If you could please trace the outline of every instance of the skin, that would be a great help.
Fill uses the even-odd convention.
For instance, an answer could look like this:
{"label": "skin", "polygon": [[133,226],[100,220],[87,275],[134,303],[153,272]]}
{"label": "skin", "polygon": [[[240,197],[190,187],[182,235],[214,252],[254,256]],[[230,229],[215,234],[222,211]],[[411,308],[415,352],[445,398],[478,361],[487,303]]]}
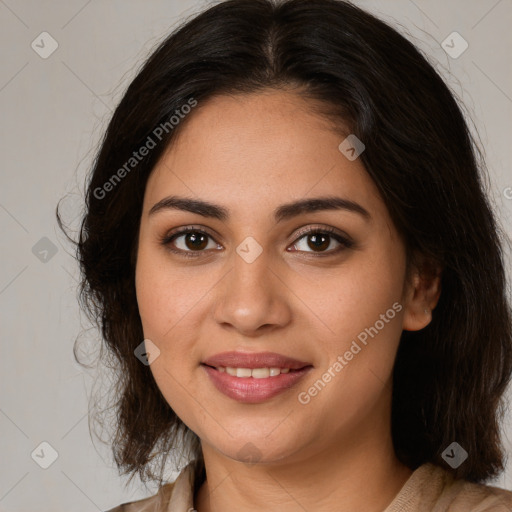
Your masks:
{"label": "skin", "polygon": [[[199,105],[183,124],[179,136],[157,164],[147,183],[141,220],[136,271],[137,296],[145,337],[157,345],[161,353],[150,366],[159,388],[173,410],[200,438],[208,477],[193,500],[198,512],[242,511],[382,511],[390,503],[413,472],[396,459],[391,439],[390,424],[392,369],[402,330],[418,330],[428,325],[439,296],[439,277],[428,278],[417,269],[407,278],[404,245],[375,186],[359,158],[351,162],[337,148],[345,136],[311,108],[311,102],[290,91],[267,91],[247,95],[219,96]],[[312,364],[313,368],[297,386],[261,404],[243,404],[227,397],[214,388],[200,363],[209,356],[229,350],[278,352]],[[298,402],[298,395],[319,379],[365,328],[371,327],[397,301],[403,308],[306,406]],[[370,221],[354,211],[330,210],[306,213],[276,224],[272,211],[282,204],[301,199],[335,195],[358,203],[372,215]],[[191,225],[210,233],[198,258],[188,258],[171,253],[160,241],[170,230]],[[149,215],[152,206],[169,195],[200,199],[221,205],[231,211],[228,220],[223,221],[176,209],[164,209]],[[331,237],[322,249],[316,249],[309,235],[297,235],[299,228],[331,228],[350,237],[355,245],[346,248]],[[250,235],[263,248],[259,258],[248,264],[235,250]],[[258,462],[246,465],[241,450],[250,442],[258,449]],[[185,235],[174,241],[174,248],[194,252]]]}

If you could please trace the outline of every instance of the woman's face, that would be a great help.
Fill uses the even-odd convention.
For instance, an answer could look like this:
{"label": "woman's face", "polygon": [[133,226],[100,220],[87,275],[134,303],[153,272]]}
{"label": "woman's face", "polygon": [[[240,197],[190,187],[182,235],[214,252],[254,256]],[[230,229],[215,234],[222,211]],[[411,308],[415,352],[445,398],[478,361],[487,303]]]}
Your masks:
{"label": "woman's face", "polygon": [[[412,297],[405,280],[405,250],[375,185],[358,158],[338,148],[346,137],[309,109],[309,102],[291,93],[272,92],[215,98],[194,109],[175,142],[158,163],[147,184],[141,221],[136,276],[137,298],[145,336],[161,351],[149,367],[164,397],[183,422],[201,438],[202,443],[235,460],[258,459],[262,461],[296,460],[324,450],[343,449],[363,443],[374,436],[389,437],[391,376],[401,331],[414,323],[410,305]],[[271,352],[298,361],[299,372],[264,369],[248,373],[247,368],[290,368],[291,362],[277,359],[225,359],[211,366],[239,367],[238,377],[203,364],[214,356],[233,351],[251,355]],[[289,205],[326,198],[339,200],[337,208],[319,202],[316,209]],[[169,196],[195,202],[190,204],[165,201]],[[200,202],[216,205],[225,215],[204,206]],[[176,235],[176,230],[189,227],[193,233]]]}

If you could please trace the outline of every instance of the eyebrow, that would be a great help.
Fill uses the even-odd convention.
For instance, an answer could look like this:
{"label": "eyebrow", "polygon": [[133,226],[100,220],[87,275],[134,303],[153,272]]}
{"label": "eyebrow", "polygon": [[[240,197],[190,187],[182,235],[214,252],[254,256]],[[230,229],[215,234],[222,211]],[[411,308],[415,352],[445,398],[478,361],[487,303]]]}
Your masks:
{"label": "eyebrow", "polygon": [[[367,220],[371,220],[371,215],[366,209],[356,202],[336,196],[326,196],[328,197],[308,198],[281,205],[274,210],[274,218],[277,223],[287,220],[302,214],[328,210],[343,210],[359,214]],[[230,216],[229,210],[222,206],[211,203],[206,201],[176,196],[169,196],[156,203],[150,210],[148,216],[164,210],[173,209],[189,212],[200,215],[206,218],[213,218],[222,221],[227,221]]]}

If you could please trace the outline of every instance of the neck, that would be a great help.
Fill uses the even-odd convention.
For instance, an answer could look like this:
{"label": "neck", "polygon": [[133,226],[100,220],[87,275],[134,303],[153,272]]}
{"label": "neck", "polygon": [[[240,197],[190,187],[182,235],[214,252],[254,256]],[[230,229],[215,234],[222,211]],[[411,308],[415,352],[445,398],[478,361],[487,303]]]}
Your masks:
{"label": "neck", "polygon": [[357,440],[336,443],[336,448],[329,446],[310,454],[305,455],[306,450],[300,450],[302,455],[272,463],[248,465],[223,456],[211,447],[203,443],[203,453],[207,479],[200,488],[195,499],[195,509],[199,512],[218,512],[228,510],[260,511],[277,509],[281,512],[295,512],[302,510],[349,512],[356,510],[368,512],[382,512],[392,501],[413,472],[395,457],[390,434],[385,441],[361,433]]}

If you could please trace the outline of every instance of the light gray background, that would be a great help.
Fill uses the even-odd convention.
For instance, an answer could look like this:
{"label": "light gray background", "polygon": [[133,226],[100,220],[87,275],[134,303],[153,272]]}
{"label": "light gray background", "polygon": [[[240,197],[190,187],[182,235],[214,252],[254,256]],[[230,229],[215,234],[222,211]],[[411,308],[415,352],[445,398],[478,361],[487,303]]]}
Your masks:
{"label": "light gray background", "polygon": [[[117,504],[147,495],[138,482],[126,489],[113,467],[108,449],[90,439],[87,417],[88,399],[95,373],[85,371],[73,361],[72,345],[86,319],[80,317],[76,299],[77,268],[66,243],[55,222],[54,211],[57,201],[68,193],[63,209],[68,219],[80,213],[81,187],[98,141],[120,96],[149,51],[180,21],[207,5],[207,1],[149,0],[55,0],[0,0],[0,43],[1,175],[0,202],[1,249],[0,288],[1,325],[0,482],[0,511],[41,511],[72,510],[78,512],[105,510]],[[512,0],[414,0],[360,0],[355,2],[395,24],[426,52],[467,107],[479,131],[491,173],[491,195],[507,233],[511,235],[512,193],[511,153],[512,113],[511,54],[512,46]],[[58,459],[46,470],[37,466],[30,454],[45,440],[58,452]],[[456,30],[470,45],[456,60],[448,56],[439,43]],[[46,30],[60,45],[53,54],[44,60],[30,46]],[[43,236],[51,240],[58,251],[44,263],[33,254],[32,248]],[[512,464],[495,484],[512,490]],[[512,422],[509,414],[506,425],[508,454],[512,454]]]}

